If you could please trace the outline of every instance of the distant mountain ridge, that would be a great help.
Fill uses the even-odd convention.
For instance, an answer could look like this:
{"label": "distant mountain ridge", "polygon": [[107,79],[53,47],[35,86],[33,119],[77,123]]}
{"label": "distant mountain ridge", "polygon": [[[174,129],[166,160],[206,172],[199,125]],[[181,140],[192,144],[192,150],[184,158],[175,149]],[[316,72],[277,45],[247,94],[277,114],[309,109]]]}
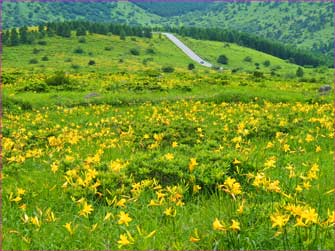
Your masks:
{"label": "distant mountain ridge", "polygon": [[52,21],[77,20],[87,20],[97,22],[109,22],[126,23],[132,25],[155,26],[188,26],[232,29],[258,35],[267,38],[280,41],[293,46],[297,46],[317,51],[329,56],[333,55],[334,26],[333,19],[333,2],[238,2],[220,2],[216,1],[196,2],[143,2],[129,1],[127,2],[11,2],[3,2],[3,27],[7,28],[28,25],[30,26]]}

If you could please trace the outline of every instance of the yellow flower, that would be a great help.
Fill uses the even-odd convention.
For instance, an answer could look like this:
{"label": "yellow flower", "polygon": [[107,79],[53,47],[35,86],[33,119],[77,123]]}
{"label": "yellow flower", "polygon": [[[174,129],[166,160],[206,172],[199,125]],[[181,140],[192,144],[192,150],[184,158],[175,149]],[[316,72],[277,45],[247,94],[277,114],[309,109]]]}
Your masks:
{"label": "yellow flower", "polygon": [[235,196],[240,194],[242,193],[241,186],[236,180],[235,178],[228,177],[225,181],[223,185],[219,185],[218,187],[224,189],[222,190],[228,193],[235,199]]}
{"label": "yellow flower", "polygon": [[316,146],[315,152],[317,153],[322,151],[321,147],[320,146]]}
{"label": "yellow flower", "polygon": [[239,231],[240,229],[240,223],[238,221],[232,220],[232,226],[231,224],[230,229],[232,229],[234,231]]}
{"label": "yellow flower", "polygon": [[307,134],[305,139],[307,143],[308,142],[312,142],[314,139],[314,137],[312,135],[308,134]]}
{"label": "yellow flower", "polygon": [[193,188],[193,193],[196,193],[200,191],[201,190],[201,186],[197,185],[194,185]]}
{"label": "yellow flower", "polygon": [[303,218],[301,217],[297,217],[296,220],[297,223],[293,226],[296,227],[303,227],[308,226],[303,222]]}
{"label": "yellow flower", "polygon": [[178,144],[175,140],[173,143],[172,141],[172,147],[175,148],[179,145]]}
{"label": "yellow flower", "polygon": [[161,204],[152,199],[151,198],[150,204],[149,202],[148,206],[157,206],[161,205]]}
{"label": "yellow flower", "polygon": [[109,220],[112,215],[113,217],[112,213],[108,212],[107,212],[105,216],[103,221],[105,221]]}
{"label": "yellow flower", "polygon": [[302,212],[301,217],[305,219],[306,224],[310,223],[309,222],[313,223],[317,223],[318,217],[318,213],[316,213],[315,209],[311,208],[308,208],[306,209]]}
{"label": "yellow flower", "polygon": [[200,242],[200,239],[192,236],[190,236],[189,240],[194,243],[198,242],[199,240]]}
{"label": "yellow flower", "polygon": [[121,211],[118,216],[120,218],[118,222],[118,224],[125,224],[126,226],[130,225],[128,223],[132,221],[132,219],[133,218],[129,217],[129,214],[122,211]]}
{"label": "yellow flower", "polygon": [[277,225],[280,229],[281,228],[286,225],[286,224],[288,221],[290,217],[289,215],[282,215],[278,213],[274,214],[270,216],[272,223],[272,228],[276,227]]}
{"label": "yellow flower", "polygon": [[51,166],[51,170],[54,174],[55,173],[58,171],[59,167],[59,166],[55,161]]}
{"label": "yellow flower", "polygon": [[198,229],[196,228],[194,231],[194,235],[193,236],[191,235],[189,239],[190,241],[194,243],[200,241],[200,238],[198,233]]}
{"label": "yellow flower", "polygon": [[224,224],[223,226],[217,218],[216,218],[213,223],[212,225],[214,230],[224,231],[226,230],[224,226]]}
{"label": "yellow flower", "polygon": [[271,157],[267,160],[266,161],[264,164],[264,167],[267,168],[271,168],[275,167],[276,162],[276,158],[273,156]]}
{"label": "yellow flower", "polygon": [[237,165],[241,163],[240,161],[235,158],[233,162],[234,165]]}
{"label": "yellow flower", "polygon": [[172,153],[168,153],[163,156],[168,160],[170,160],[174,159],[174,155]]}
{"label": "yellow flower", "polygon": [[37,216],[36,216],[34,217],[33,217],[30,219],[32,224],[38,227],[39,229],[41,225],[41,224]]}
{"label": "yellow flower", "polygon": [[280,193],[281,189],[279,185],[279,180],[274,180],[276,181],[270,182],[268,183],[267,186],[268,191],[273,192],[275,192]]}
{"label": "yellow flower", "polygon": [[286,152],[290,151],[290,146],[288,144],[284,144],[283,148],[284,152]]}
{"label": "yellow flower", "polygon": [[167,207],[164,211],[164,213],[167,217],[168,216],[174,217],[176,214],[176,210],[174,208],[170,207],[168,209]]}
{"label": "yellow flower", "polygon": [[118,240],[119,248],[120,248],[126,245],[132,244],[132,242],[128,240],[128,236],[125,234],[121,234],[120,236],[120,240]]}
{"label": "yellow flower", "polygon": [[89,213],[90,215],[92,211],[94,211],[93,207],[91,207],[93,206],[86,203],[88,202],[84,201],[82,210],[79,213],[80,216],[83,216],[88,217]]}
{"label": "yellow flower", "polygon": [[126,199],[123,198],[119,200],[116,204],[117,206],[121,207],[125,207]]}
{"label": "yellow flower", "polygon": [[66,229],[70,234],[71,235],[73,235],[74,232],[71,226],[72,223],[70,221],[68,224],[67,222],[64,226]]}
{"label": "yellow flower", "polygon": [[17,188],[17,193],[20,197],[20,195],[24,195],[26,192],[27,191],[21,188]]}
{"label": "yellow flower", "polygon": [[266,148],[267,149],[271,148],[275,145],[271,142],[268,142]]}
{"label": "yellow flower", "polygon": [[191,158],[189,164],[188,168],[189,166],[189,171],[192,172],[193,172],[193,171],[195,167],[198,163],[197,164],[196,158]]}

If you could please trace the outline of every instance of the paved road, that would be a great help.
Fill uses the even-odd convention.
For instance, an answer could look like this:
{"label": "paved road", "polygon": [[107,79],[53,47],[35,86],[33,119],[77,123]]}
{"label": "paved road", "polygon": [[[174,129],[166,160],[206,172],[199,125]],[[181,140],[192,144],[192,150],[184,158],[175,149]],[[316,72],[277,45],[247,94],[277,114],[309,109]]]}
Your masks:
{"label": "paved road", "polygon": [[169,33],[161,33],[164,35],[169,39],[178,47],[187,55],[193,60],[206,67],[212,67],[212,64],[208,62],[205,61],[196,54],[182,42],[176,37],[173,34]]}

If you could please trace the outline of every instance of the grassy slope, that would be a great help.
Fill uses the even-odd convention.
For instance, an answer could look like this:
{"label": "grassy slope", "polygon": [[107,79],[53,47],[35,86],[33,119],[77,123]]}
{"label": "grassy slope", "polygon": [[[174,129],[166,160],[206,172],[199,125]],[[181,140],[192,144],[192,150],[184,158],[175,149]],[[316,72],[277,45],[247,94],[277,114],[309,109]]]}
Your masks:
{"label": "grassy slope", "polygon": [[[158,9],[154,6],[151,10],[149,3],[146,11],[137,5],[129,2],[107,3],[23,3],[5,3],[3,10],[4,27],[19,26],[25,24],[33,25],[42,22],[61,20],[82,19],[103,22],[119,22],[132,24],[153,25],[164,25],[168,24],[179,25],[192,25],[202,27],[212,27],[229,28],[257,34],[261,36],[281,41],[289,44],[296,45],[308,48],[312,48],[315,42],[317,46],[321,43],[331,43],[333,39],[332,13],[333,7],[332,3],[298,3],[294,4],[282,3],[267,3],[258,3],[254,2],[250,4],[232,3],[215,3],[209,4],[207,9],[194,11],[186,5],[183,5],[179,8],[184,9],[185,14],[178,16],[164,18],[156,14],[164,15],[164,4],[170,3],[158,3],[162,6]],[[166,9],[166,12],[171,12],[171,7]],[[17,12],[14,11],[14,6],[18,6]],[[326,19],[321,21],[320,16]],[[298,9],[302,9],[299,15]],[[178,14],[182,10],[176,10]],[[331,49],[326,53],[332,53]],[[312,26],[316,26],[315,30]]]}
{"label": "grassy slope", "polygon": [[[15,47],[3,47],[3,66],[6,71],[10,71],[18,66],[22,69],[37,72],[47,72],[52,71],[57,65],[57,69],[62,70],[77,72],[72,66],[76,65],[80,66],[80,72],[89,72],[99,70],[99,72],[108,72],[113,71],[130,69],[134,66],[142,68],[150,68],[154,67],[159,68],[165,65],[169,65],[179,68],[186,68],[188,63],[193,62],[172,43],[163,36],[154,35],[153,39],[127,37],[125,41],[120,40],[118,36],[90,35],[86,35],[86,43],[79,43],[78,38],[74,36],[68,39],[59,37],[45,38],[47,42],[47,46],[37,45],[22,45]],[[239,46],[235,44],[230,44],[227,48],[223,42],[203,41],[184,37],[180,39],[187,44],[194,51],[204,58],[215,64],[218,56],[224,54],[229,58],[228,64],[222,67],[226,69],[244,68],[242,71],[252,71],[256,70],[255,63],[260,63],[260,71],[268,74],[273,67],[282,67],[276,71],[280,74],[294,74],[298,66],[293,64],[288,63],[283,60],[255,50]],[[137,48],[140,52],[140,56],[135,56],[130,53],[131,48]],[[84,54],[77,54],[73,51],[79,47],[84,50]],[[95,66],[87,66],[90,59],[97,61]],[[268,59],[272,65],[265,67],[262,63]],[[30,59],[37,59],[39,64],[29,64]],[[249,55],[252,59],[252,62],[245,62],[244,58]],[[143,65],[143,60],[149,58],[153,59],[147,62],[147,66]],[[154,54],[148,53],[146,50],[150,48],[154,49]],[[44,56],[48,56],[49,60],[45,61],[40,60]],[[41,50],[36,54],[32,53],[34,49]],[[196,63],[194,64],[198,68],[206,69]],[[107,47],[111,47],[111,52],[104,49]],[[118,62],[121,58],[125,61],[122,63]],[[306,73],[313,70],[305,69]],[[65,62],[71,59],[71,62]]]}
{"label": "grassy slope", "polygon": [[[162,35],[161,39],[156,33],[152,39],[142,38],[136,38],[136,42],[128,36],[124,42],[117,36],[91,35],[86,36],[86,43],[79,43],[77,36],[67,39],[58,37],[46,38],[47,45],[22,45],[15,47],[4,47],[2,61],[5,74],[11,72],[17,74],[19,79],[15,85],[4,89],[5,97],[37,107],[45,105],[61,104],[66,105],[86,104],[90,102],[116,104],[140,103],[144,101],[150,101],[159,102],[164,99],[174,101],[183,98],[191,98],[197,100],[211,100],[218,101],[241,100],[247,102],[255,98],[272,100],[274,102],[293,100],[297,101],[312,100],[317,99],[316,90],[323,84],[331,84],[333,80],[331,70],[323,69],[304,69],[306,78],[315,78],[317,83],[309,83],[297,82],[297,80],[281,79],[294,76],[297,66],[263,53],[250,49],[231,44],[226,48],[222,42],[200,41],[188,38],[180,38],[197,53],[215,64],[218,55],[223,54],[227,55],[229,63],[223,66],[224,71],[218,73],[195,63],[196,69],[190,73],[187,69],[187,65],[192,61]],[[27,86],[37,82],[41,82],[56,71],[62,70],[71,74],[83,86],[81,90],[73,91],[63,91],[60,95],[52,91],[48,93],[16,92],[23,86]],[[146,82],[163,90],[158,96],[153,95],[145,86],[144,91],[134,93],[133,89],[137,84],[146,86]],[[260,62],[260,71],[265,73],[265,78],[256,82],[252,75],[256,68],[254,62]],[[168,65],[176,67],[176,73],[170,74],[161,73],[161,67]],[[276,71],[281,77],[271,77],[269,73],[272,67],[282,67]],[[92,91],[101,94],[98,98],[86,99],[85,96]],[[147,71],[159,72],[160,78],[148,78]],[[139,48],[140,56],[131,55],[130,49]],[[84,54],[77,54],[73,52],[76,47],[80,47],[84,50]],[[237,75],[231,73],[225,69],[240,69]],[[252,64],[244,61],[245,56],[250,56],[253,60]],[[39,64],[29,64],[29,60],[34,58],[38,59]],[[267,68],[261,64],[268,59],[272,64]],[[146,48],[154,48],[155,54],[146,53]],[[33,48],[44,50],[37,54],[33,54]],[[182,86],[190,88],[189,92],[175,86]],[[93,60],[97,63],[92,66],[88,65],[89,60]],[[49,61],[41,61],[42,56],[48,56]],[[142,61],[149,58],[153,59],[144,65]],[[222,86],[221,81],[230,83],[228,86]],[[117,73],[116,77],[110,77],[109,73]],[[104,47],[111,47],[112,51],[106,51]],[[123,58],[122,64],[118,61]],[[128,72],[135,74],[129,76]],[[330,96],[324,98],[331,100]],[[74,65],[79,66],[75,70]],[[108,87],[112,91],[107,91]],[[125,76],[121,75],[126,72]]]}

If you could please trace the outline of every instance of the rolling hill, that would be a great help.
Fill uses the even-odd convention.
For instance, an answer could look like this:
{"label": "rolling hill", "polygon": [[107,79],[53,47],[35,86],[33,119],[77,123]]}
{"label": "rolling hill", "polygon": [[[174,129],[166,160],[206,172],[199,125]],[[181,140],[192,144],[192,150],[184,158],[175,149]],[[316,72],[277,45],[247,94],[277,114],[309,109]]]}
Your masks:
{"label": "rolling hill", "polygon": [[[205,68],[189,59],[186,55],[164,36],[157,34],[152,38],[127,37],[126,41],[120,40],[120,36],[94,34],[79,38],[73,35],[71,38],[64,38],[56,36],[51,38],[47,37],[32,45],[4,46],[3,50],[2,63],[3,69],[8,72],[15,71],[19,66],[21,70],[37,72],[51,72],[55,69],[73,72],[93,72],[97,71],[102,72],[114,72],[122,70],[130,70],[134,68],[147,69],[155,68],[159,70],[165,66],[171,66],[182,69],[187,69],[188,63],[194,63],[196,68],[205,69]],[[199,40],[185,37],[181,37],[182,41],[202,57],[215,65],[220,65],[216,62],[219,55],[223,54],[228,57],[228,63],[222,66],[224,70],[244,71],[251,72],[257,70],[267,73],[273,71],[281,75],[289,74],[294,75],[298,67],[297,65],[286,62],[286,61],[264,53],[248,48],[229,43]],[[89,60],[94,60],[95,65],[88,65]],[[265,61],[270,62],[266,67]],[[139,53],[133,53],[135,49]],[[61,48],[58,44],[62,44]]]}
{"label": "rolling hill", "polygon": [[3,28],[16,27],[27,25],[34,25],[51,21],[75,20],[82,19],[98,22],[117,22],[135,25],[156,26],[187,26],[228,28],[255,34],[263,37],[280,41],[290,45],[311,49],[332,56],[333,52],[333,2],[283,2],[263,3],[253,2],[239,3],[217,2],[188,3],[148,2],[107,2],[87,3],[73,2],[69,3],[53,2],[44,3],[34,2],[4,2],[3,7]]}

